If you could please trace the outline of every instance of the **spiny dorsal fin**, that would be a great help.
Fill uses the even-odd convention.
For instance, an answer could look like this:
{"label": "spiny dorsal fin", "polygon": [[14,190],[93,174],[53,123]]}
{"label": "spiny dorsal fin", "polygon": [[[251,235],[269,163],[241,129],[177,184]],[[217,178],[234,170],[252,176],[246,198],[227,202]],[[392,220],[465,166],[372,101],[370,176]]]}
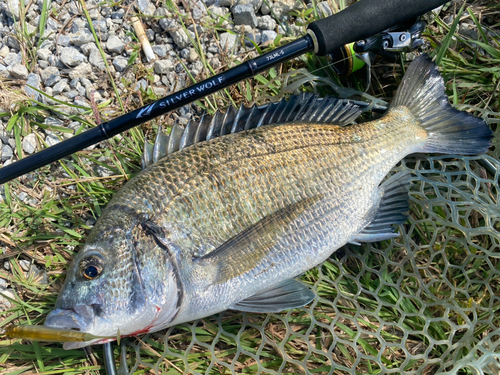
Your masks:
{"label": "spiny dorsal fin", "polygon": [[237,109],[232,106],[224,113],[217,111],[214,116],[205,115],[198,121],[190,121],[184,129],[179,123],[175,123],[169,136],[157,137],[154,148],[146,145],[142,159],[143,169],[154,163],[162,157],[197,143],[222,136],[271,124],[281,124],[295,122],[326,123],[342,126],[350,124],[360,115],[361,109],[349,101],[330,97],[320,98],[316,95],[303,93],[299,95],[292,96],[287,100],[283,100],[263,106],[254,105],[248,108],[242,105]]}

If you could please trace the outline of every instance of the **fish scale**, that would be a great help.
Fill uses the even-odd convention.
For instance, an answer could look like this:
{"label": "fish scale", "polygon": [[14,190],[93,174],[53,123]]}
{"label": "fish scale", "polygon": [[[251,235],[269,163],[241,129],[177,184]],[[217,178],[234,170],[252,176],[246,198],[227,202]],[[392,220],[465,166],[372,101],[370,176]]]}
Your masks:
{"label": "fish scale", "polygon": [[[126,336],[156,331],[168,326],[204,317],[230,308],[255,312],[274,312],[305,305],[315,297],[305,284],[293,279],[323,261],[345,243],[373,242],[396,237],[392,224],[403,224],[408,206],[408,175],[398,173],[384,180],[392,167],[406,155],[416,152],[484,153],[491,143],[492,132],[483,121],[446,105],[443,81],[433,63],[426,57],[419,57],[409,68],[387,114],[379,120],[346,126],[360,111],[350,104],[311,96],[292,97],[290,101],[270,105],[266,108],[232,109],[225,115],[218,113],[184,129],[175,125],[169,138],[159,134],[155,147],[148,147],[142,162],[147,168],[128,182],[111,200],[71,265],[54,310],[45,322],[48,327],[79,330],[101,337]],[[79,347],[100,342],[96,339],[89,342],[67,343],[64,348]],[[291,123],[271,124],[272,119],[292,119]],[[324,123],[322,119],[334,120],[338,125]],[[414,93],[400,93],[410,87]]]}
{"label": "fish scale", "polygon": [[[140,185],[150,185],[153,180],[163,181],[159,174],[177,179],[176,184],[183,178],[182,190],[173,189],[168,184],[147,189],[141,196],[148,197],[148,192],[152,192],[151,201],[157,200],[158,195],[162,196],[162,206],[153,215],[156,220],[175,222],[199,234],[200,241],[206,236],[218,240],[218,245],[260,219],[298,200],[317,194],[333,195],[346,190],[352,179],[370,169],[379,168],[372,181],[364,183],[368,191],[379,184],[381,179],[401,157],[399,149],[404,148],[388,137],[382,145],[376,138],[372,146],[363,145],[364,157],[356,152],[357,145],[345,143],[355,134],[364,131],[366,142],[370,140],[370,128],[378,125],[358,125],[347,129],[326,125],[303,124],[276,127],[277,134],[270,135],[265,144],[266,151],[273,142],[275,150],[265,153],[254,146],[254,155],[241,154],[228,142],[227,147],[220,147],[216,154],[210,144],[201,144],[179,153],[176,158],[161,161],[141,177],[149,182]],[[191,170],[192,174],[175,175],[171,168],[179,162],[184,163],[183,170]],[[190,154],[203,155],[207,147],[212,153],[204,159],[203,168],[196,164],[199,158],[192,158]],[[246,205],[254,207],[252,219],[239,222],[233,218],[248,218]],[[384,147],[393,157],[380,159],[380,146]],[[253,134],[249,134],[247,142],[255,145]],[[238,133],[237,138],[243,138],[248,134]],[[321,143],[315,136],[319,131],[321,135]],[[197,214],[186,217],[193,209]],[[120,201],[128,199],[124,196],[119,196]],[[200,173],[201,168],[206,169],[205,173]],[[396,138],[405,134],[396,134]],[[271,129],[266,129],[268,135]],[[138,194],[133,190],[132,195]]]}

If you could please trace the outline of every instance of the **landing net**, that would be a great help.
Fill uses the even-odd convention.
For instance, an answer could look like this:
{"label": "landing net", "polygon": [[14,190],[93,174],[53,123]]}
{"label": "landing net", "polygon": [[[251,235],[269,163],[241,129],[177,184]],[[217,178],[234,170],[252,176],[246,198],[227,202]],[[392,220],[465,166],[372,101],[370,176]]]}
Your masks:
{"label": "landing net", "polygon": [[[301,277],[318,293],[316,299],[306,307],[277,314],[257,314],[229,311],[122,344],[130,372],[150,371],[162,374],[237,374],[375,374],[500,374],[500,314],[496,310],[500,296],[499,177],[500,163],[493,157],[461,157],[416,155],[406,159],[392,171],[409,170],[412,176],[410,193],[411,213],[408,222],[399,228],[401,236],[393,240],[360,246],[348,245],[339,250],[327,262]],[[479,162],[484,158],[498,170],[494,175],[488,174]]]}

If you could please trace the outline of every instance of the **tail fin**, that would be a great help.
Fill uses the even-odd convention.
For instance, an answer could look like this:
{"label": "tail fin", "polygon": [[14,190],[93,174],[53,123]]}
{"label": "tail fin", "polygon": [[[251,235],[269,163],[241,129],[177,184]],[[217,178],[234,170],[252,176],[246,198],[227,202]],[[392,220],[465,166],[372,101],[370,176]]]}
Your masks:
{"label": "tail fin", "polygon": [[420,124],[427,132],[429,139],[421,151],[435,153],[464,154],[476,154],[485,153],[491,145],[493,133],[484,121],[467,113],[454,109],[449,103],[445,93],[444,82],[436,66],[427,55],[421,55],[411,64],[407,71],[392,103],[391,108],[402,106],[407,107],[418,120]]}

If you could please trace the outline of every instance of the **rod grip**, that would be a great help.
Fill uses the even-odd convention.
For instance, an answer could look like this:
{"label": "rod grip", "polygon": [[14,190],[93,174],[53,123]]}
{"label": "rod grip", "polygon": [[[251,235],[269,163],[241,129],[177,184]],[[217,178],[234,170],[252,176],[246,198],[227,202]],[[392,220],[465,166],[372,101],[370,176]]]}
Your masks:
{"label": "rod grip", "polygon": [[314,22],[309,25],[308,30],[313,31],[317,44],[315,50],[316,54],[322,56],[331,53],[338,48],[346,44],[367,38],[410,19],[425,13],[449,1],[450,0],[360,0],[342,11],[329,17]]}

